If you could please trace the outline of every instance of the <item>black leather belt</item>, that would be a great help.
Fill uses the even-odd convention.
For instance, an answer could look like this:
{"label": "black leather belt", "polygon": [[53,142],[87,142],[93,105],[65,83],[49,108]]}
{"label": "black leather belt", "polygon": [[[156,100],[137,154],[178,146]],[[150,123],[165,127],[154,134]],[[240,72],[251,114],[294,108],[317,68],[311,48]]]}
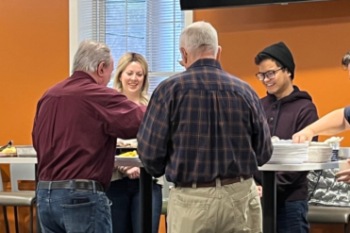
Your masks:
{"label": "black leather belt", "polygon": [[[244,181],[253,177],[250,175],[248,176],[245,175],[241,176],[233,178],[228,178],[220,179],[221,185],[222,186],[223,186],[239,182],[241,181],[241,179],[242,177]],[[209,182],[200,182],[196,184],[196,187],[201,188],[212,187],[216,187],[216,180]],[[181,187],[188,188],[193,186],[193,183],[189,182],[190,183],[177,183],[176,182],[175,187]]]}
{"label": "black leather belt", "polygon": [[76,190],[95,191],[103,191],[104,193],[104,187],[98,182],[90,180],[68,180],[64,181],[39,181],[38,185],[38,189],[71,189]]}

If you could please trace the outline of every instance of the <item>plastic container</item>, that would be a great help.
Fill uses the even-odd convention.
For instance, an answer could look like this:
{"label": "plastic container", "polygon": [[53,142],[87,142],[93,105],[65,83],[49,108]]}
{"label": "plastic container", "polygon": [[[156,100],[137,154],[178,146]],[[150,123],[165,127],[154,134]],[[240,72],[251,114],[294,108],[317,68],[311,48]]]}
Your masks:
{"label": "plastic container", "polygon": [[338,154],[340,146],[340,142],[332,142],[328,144],[332,147],[333,150],[332,153],[333,154],[331,160],[332,161],[337,161],[338,159]]}
{"label": "plastic container", "polygon": [[340,147],[338,153],[338,157],[344,159],[350,158],[350,147]]}

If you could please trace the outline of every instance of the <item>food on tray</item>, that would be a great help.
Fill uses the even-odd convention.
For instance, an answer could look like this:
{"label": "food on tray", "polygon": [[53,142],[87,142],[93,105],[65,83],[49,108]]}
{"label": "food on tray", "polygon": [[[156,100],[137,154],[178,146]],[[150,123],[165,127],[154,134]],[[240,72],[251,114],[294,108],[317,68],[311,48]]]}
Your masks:
{"label": "food on tray", "polygon": [[16,157],[17,155],[17,151],[15,147],[13,146],[9,146],[11,147],[8,147],[4,149],[0,152],[0,157]]}
{"label": "food on tray", "polygon": [[137,151],[135,150],[133,151],[124,153],[119,155],[121,157],[136,157],[137,155]]}
{"label": "food on tray", "polygon": [[1,153],[6,154],[13,154],[17,153],[17,151],[15,147],[13,146],[9,147],[8,147],[1,152]]}

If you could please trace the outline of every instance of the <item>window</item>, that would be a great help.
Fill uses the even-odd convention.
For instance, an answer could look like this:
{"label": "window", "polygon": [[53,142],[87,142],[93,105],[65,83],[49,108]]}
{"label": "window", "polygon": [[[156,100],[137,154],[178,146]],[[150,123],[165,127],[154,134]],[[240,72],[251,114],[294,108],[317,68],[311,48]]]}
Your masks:
{"label": "window", "polygon": [[[142,54],[148,62],[149,68],[150,94],[161,81],[174,74],[183,71],[183,67],[177,62],[182,59],[179,50],[179,37],[181,32],[185,25],[192,22],[192,12],[184,12],[180,10],[179,0],[78,0],[78,3],[70,4],[71,12],[73,12],[76,6],[78,14],[76,26],[78,28],[77,43],[85,39],[93,39],[102,41],[109,45],[116,63],[121,56],[127,52],[136,52]],[[112,87],[113,80],[107,85]],[[74,18],[70,24],[74,23]]]}

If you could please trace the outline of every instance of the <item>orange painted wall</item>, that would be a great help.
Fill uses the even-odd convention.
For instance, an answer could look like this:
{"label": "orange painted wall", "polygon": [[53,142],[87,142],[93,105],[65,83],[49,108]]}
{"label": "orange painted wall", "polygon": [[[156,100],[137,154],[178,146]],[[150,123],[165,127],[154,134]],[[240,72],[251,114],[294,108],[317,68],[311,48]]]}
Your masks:
{"label": "orange painted wall", "polygon": [[[223,47],[222,62],[224,69],[247,81],[255,88],[259,95],[263,96],[265,91],[262,85],[255,79],[254,74],[257,70],[253,62],[254,56],[262,49],[272,43],[282,40],[286,42],[293,52],[297,66],[295,82],[300,88],[310,92],[318,108],[320,117],[330,111],[350,104],[350,98],[348,94],[350,87],[347,73],[341,70],[340,59],[350,48],[350,0],[341,0],[336,1],[292,4],[285,6],[266,6],[203,10],[196,10],[194,16],[194,20],[204,20],[212,23],[218,30],[220,43]],[[16,144],[31,144],[31,132],[36,103],[46,89],[69,75],[69,36],[68,1],[60,0],[2,0],[0,4],[0,135],[0,146],[12,138]],[[346,139],[342,146],[350,146],[350,133],[345,133]]]}
{"label": "orange painted wall", "polygon": [[[69,75],[69,1],[59,0],[4,0],[0,2],[0,145],[4,145],[12,138],[17,145],[32,144],[31,131],[37,102],[43,93],[51,86]],[[20,207],[19,212],[20,232],[29,232],[29,208],[25,207]],[[1,164],[2,175],[4,182],[4,188],[9,191],[9,173],[8,166]],[[9,219],[11,231],[14,231],[14,221],[12,208],[9,208]],[[5,232],[2,214],[0,211],[0,232]]]}
{"label": "orange painted wall", "polygon": [[[209,22],[217,29],[219,36],[219,42],[223,49],[221,61],[224,69],[250,83],[261,97],[265,95],[265,90],[261,83],[253,75],[258,71],[253,58],[266,46],[279,41],[284,41],[290,48],[294,56],[296,67],[295,83],[300,89],[307,90],[311,95],[317,107],[320,116],[338,108],[350,105],[350,83],[348,73],[342,70],[340,63],[341,59],[350,48],[350,0],[344,0],[334,1],[303,3],[297,3],[286,5],[277,5],[214,9],[206,10],[195,10],[194,15],[194,21],[203,20]],[[350,132],[341,134],[347,137],[340,146],[350,146]],[[322,136],[321,140],[326,139]]]}
{"label": "orange painted wall", "polygon": [[[350,85],[346,71],[342,71],[340,64],[340,59],[350,48],[350,1],[344,0],[323,2],[290,4],[285,6],[277,5],[220,9],[198,10],[194,12],[194,20],[204,20],[212,23],[218,30],[220,43],[223,47],[222,64],[225,69],[250,83],[257,91],[260,96],[264,95],[264,87],[255,79],[254,74],[257,70],[253,62],[254,56],[267,45],[282,40],[286,42],[293,52],[296,63],[296,73],[295,84],[301,88],[310,92],[318,108],[320,117],[332,110],[350,104],[350,98],[347,94]],[[31,144],[31,132],[36,103],[46,89],[69,75],[69,36],[68,1],[58,0],[47,1],[43,0],[24,1],[20,0],[0,1],[0,81],[0,123],[0,146],[12,138],[16,144]],[[350,146],[350,133],[345,133],[346,139],[342,145]]]}
{"label": "orange painted wall", "polygon": [[0,112],[0,145],[6,144],[12,138],[15,144],[32,144],[31,131],[37,102],[46,89],[69,75],[69,6],[67,0],[33,0],[29,1],[23,0],[5,0],[0,2]]}

